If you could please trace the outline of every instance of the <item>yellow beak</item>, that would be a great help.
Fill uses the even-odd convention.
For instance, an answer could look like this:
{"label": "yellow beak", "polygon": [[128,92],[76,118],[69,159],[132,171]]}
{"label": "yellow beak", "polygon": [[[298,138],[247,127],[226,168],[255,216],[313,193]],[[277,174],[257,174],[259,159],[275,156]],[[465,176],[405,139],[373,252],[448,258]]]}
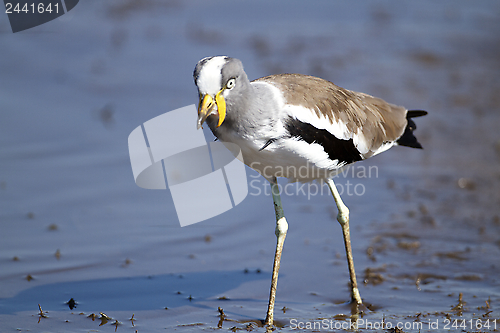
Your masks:
{"label": "yellow beak", "polygon": [[226,110],[226,105],[222,92],[225,90],[223,89],[216,94],[215,99],[215,103],[211,96],[207,94],[202,97],[200,95],[200,101],[198,109],[198,121],[197,128],[199,129],[203,124],[206,120],[212,113],[213,108],[217,105],[217,111],[219,117],[217,127],[219,127],[223,122],[225,118]]}

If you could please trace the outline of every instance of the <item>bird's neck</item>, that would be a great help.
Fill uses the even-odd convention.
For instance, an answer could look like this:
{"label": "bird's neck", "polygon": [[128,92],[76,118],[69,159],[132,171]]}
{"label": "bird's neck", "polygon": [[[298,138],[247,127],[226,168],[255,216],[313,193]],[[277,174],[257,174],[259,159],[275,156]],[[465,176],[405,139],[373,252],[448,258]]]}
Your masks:
{"label": "bird's neck", "polygon": [[259,125],[261,118],[257,115],[258,111],[258,107],[255,103],[255,92],[253,87],[248,82],[239,93],[240,95],[237,101],[226,100],[226,114],[224,122],[217,129],[217,119],[211,119],[209,125],[213,132],[218,137],[222,136],[226,133],[235,132],[242,134],[246,133],[249,128],[254,128]]}

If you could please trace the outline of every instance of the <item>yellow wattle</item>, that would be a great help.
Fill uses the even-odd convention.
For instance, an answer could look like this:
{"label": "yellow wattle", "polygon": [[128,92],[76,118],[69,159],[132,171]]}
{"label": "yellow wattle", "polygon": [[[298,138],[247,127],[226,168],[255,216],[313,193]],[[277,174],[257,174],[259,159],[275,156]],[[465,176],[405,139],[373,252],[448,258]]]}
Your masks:
{"label": "yellow wattle", "polygon": [[218,123],[217,127],[219,127],[223,122],[225,118],[226,110],[226,105],[224,97],[221,95],[224,90],[225,89],[222,89],[216,94],[215,99],[217,105],[217,109],[219,116]]}

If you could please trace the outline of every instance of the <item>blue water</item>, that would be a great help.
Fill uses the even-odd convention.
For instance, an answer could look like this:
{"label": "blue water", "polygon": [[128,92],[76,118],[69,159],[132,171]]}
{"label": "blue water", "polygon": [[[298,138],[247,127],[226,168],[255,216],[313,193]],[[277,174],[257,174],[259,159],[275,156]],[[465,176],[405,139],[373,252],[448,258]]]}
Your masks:
{"label": "blue water", "polygon": [[[417,136],[426,149],[422,151],[397,147],[355,167],[360,168],[378,167],[370,177],[342,176],[336,182],[346,187],[345,202],[350,207],[353,248],[361,295],[371,309],[365,310],[365,319],[413,322],[418,316],[427,319],[499,319],[500,198],[498,165],[500,161],[499,113],[500,5],[495,1],[344,2],[256,1],[248,2],[202,1],[134,2],[132,1],[80,2],[70,13],[39,27],[13,34],[6,15],[0,15],[0,331],[28,330],[77,332],[92,330],[114,331],[115,326],[91,321],[86,315],[103,312],[124,324],[117,330],[162,331],[167,327],[182,330],[204,330],[217,327],[219,305],[233,322],[223,322],[223,328],[246,327],[245,320],[265,318],[275,244],[273,207],[265,181],[247,168],[248,178],[263,192],[251,192],[242,204],[223,214],[190,227],[180,228],[169,191],[145,190],[135,185],[128,155],[127,138],[132,129],[162,113],[199,102],[191,73],[197,61],[205,56],[225,54],[241,59],[250,79],[281,72],[296,72],[320,76],[343,87],[372,94],[408,108],[429,110],[429,116],[418,120]],[[340,229],[335,219],[336,211],[328,191],[304,194],[291,188],[291,194],[282,198],[290,227],[283,256],[277,297],[276,318],[291,330],[290,319],[309,321],[349,314],[348,276]],[[462,314],[454,310],[461,292],[467,304]],[[365,269],[373,269],[384,279],[378,285]],[[72,297],[80,304],[72,312],[65,303]],[[49,315],[38,323],[38,303]],[[363,193],[347,194],[347,181]],[[128,321],[134,312],[138,327]]]}

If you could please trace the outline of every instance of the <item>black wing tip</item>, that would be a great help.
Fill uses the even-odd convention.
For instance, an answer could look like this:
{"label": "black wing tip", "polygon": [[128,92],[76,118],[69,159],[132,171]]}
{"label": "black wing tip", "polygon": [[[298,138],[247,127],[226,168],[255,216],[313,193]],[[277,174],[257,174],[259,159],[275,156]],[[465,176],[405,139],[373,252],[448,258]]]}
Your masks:
{"label": "black wing tip", "polygon": [[413,146],[411,146],[411,148],[422,149],[424,148],[422,146],[417,140]]}
{"label": "black wing tip", "polygon": [[397,140],[398,145],[402,146],[411,147],[409,148],[423,149],[422,145],[418,142],[417,138],[410,131],[406,132],[405,130],[405,132],[401,138]]}
{"label": "black wing tip", "polygon": [[408,110],[407,115],[407,119],[412,118],[424,116],[428,114],[428,112],[424,110]]}
{"label": "black wing tip", "polygon": [[416,137],[414,136],[413,131],[417,128],[415,122],[410,118],[414,118],[424,116],[428,114],[428,112],[424,110],[408,110],[406,117],[408,122],[404,132],[402,136],[397,140],[398,145],[405,146],[418,149],[423,149],[422,145],[418,141]]}

